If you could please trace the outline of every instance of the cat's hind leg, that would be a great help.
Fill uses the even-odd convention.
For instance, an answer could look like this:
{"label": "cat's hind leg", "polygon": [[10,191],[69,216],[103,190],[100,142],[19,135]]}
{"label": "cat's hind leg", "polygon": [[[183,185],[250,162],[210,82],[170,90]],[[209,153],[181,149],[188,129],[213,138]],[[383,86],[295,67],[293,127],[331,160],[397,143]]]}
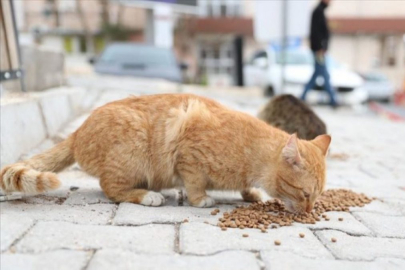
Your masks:
{"label": "cat's hind leg", "polygon": [[242,191],[241,192],[242,197],[244,201],[249,202],[254,202],[261,201],[262,198],[259,190],[254,188],[250,188]]}
{"label": "cat's hind leg", "polygon": [[204,175],[198,172],[195,172],[189,168],[185,169],[180,170],[180,174],[183,181],[187,193],[187,197],[189,202],[192,206],[204,208],[213,207],[215,204],[215,200],[211,197],[206,194],[207,179],[204,176]]}
{"label": "cat's hind leg", "polygon": [[160,193],[141,188],[141,184],[134,186],[134,180],[130,181],[122,176],[121,178],[116,175],[106,175],[100,178],[100,185],[107,197],[111,200],[115,202],[127,202],[149,206],[160,206],[164,204],[165,200],[164,196]]}

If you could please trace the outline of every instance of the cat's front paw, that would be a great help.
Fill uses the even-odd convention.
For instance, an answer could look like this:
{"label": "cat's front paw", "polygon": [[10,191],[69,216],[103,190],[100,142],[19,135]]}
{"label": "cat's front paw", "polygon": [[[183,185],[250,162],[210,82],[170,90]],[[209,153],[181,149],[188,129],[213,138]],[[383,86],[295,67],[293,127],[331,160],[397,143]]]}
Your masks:
{"label": "cat's front paw", "polygon": [[163,195],[161,193],[150,191],[148,191],[144,196],[140,204],[147,206],[160,206],[164,204],[165,203],[165,199]]}
{"label": "cat's front paw", "polygon": [[208,196],[206,196],[202,198],[198,203],[194,203],[193,206],[202,208],[206,208],[213,207],[215,205],[215,201],[212,197]]}

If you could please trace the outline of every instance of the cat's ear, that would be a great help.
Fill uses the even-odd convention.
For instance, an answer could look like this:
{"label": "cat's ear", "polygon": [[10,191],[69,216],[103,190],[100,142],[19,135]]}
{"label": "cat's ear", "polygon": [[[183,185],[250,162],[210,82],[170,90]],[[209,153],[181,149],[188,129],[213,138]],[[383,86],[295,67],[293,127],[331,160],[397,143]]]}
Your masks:
{"label": "cat's ear", "polygon": [[312,139],[312,143],[320,149],[324,155],[326,155],[328,151],[331,140],[331,136],[324,134],[325,135],[321,135],[317,136],[313,141]]}
{"label": "cat's ear", "polygon": [[282,155],[285,160],[290,164],[293,165],[299,165],[301,162],[301,157],[298,148],[298,142],[296,134],[292,134],[284,147],[282,151]]}

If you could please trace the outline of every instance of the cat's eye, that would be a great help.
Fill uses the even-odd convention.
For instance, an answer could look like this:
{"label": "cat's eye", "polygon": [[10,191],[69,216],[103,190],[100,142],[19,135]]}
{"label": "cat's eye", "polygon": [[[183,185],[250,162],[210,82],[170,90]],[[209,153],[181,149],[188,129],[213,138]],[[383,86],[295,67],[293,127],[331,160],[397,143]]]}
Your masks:
{"label": "cat's eye", "polygon": [[304,192],[304,196],[305,198],[309,198],[310,196],[310,194],[306,192]]}

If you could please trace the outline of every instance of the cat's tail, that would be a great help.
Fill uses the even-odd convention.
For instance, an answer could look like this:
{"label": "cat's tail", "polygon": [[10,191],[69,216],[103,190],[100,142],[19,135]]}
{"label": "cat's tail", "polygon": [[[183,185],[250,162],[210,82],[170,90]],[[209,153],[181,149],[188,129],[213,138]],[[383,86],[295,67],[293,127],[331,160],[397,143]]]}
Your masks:
{"label": "cat's tail", "polygon": [[0,173],[0,188],[7,193],[13,192],[34,193],[39,193],[51,190],[57,189],[61,184],[56,174],[54,173],[59,171],[74,163],[73,146],[74,138],[72,134],[69,138],[43,153],[35,156],[25,161],[7,166],[2,169]]}

